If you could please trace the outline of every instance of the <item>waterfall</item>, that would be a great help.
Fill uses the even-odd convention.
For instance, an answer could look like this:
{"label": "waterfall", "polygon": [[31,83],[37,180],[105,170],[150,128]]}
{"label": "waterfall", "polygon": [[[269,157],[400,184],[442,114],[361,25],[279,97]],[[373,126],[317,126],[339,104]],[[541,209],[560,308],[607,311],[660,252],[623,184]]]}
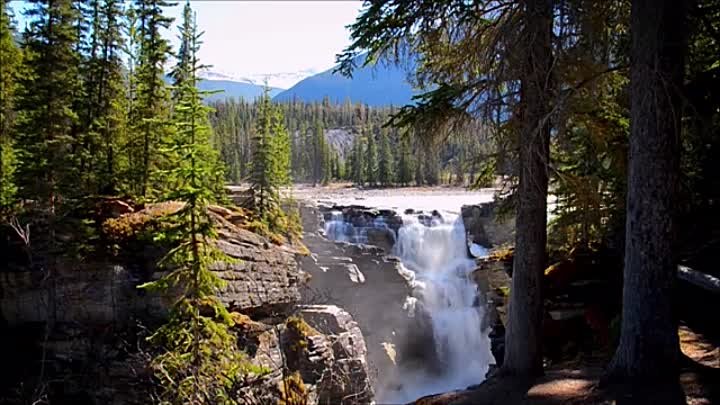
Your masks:
{"label": "waterfall", "polygon": [[[489,330],[483,330],[484,303],[470,274],[476,268],[474,260],[469,258],[465,229],[461,218],[455,214],[445,213],[428,221],[428,216],[403,215],[403,224],[398,231],[393,253],[400,258],[400,272],[408,281],[413,289],[413,296],[408,298],[406,305],[410,316],[426,316],[432,328],[433,347],[429,347],[440,364],[398,364],[397,373],[386,378],[386,383],[377,393],[378,403],[405,403],[426,395],[465,387],[482,382],[490,364],[496,363],[490,349]],[[341,213],[335,211],[325,225],[326,236],[332,240],[362,243],[362,234],[349,223],[344,221]],[[384,221],[380,220],[369,226],[385,226]],[[473,256],[484,248],[474,245]]]}
{"label": "waterfall", "polygon": [[442,220],[437,220],[428,226],[424,225],[414,216],[403,216],[404,225],[399,230],[395,253],[399,257],[404,268],[414,274],[412,284],[415,296],[429,316],[432,326],[435,345],[434,350],[442,366],[439,374],[424,370],[404,370],[397,376],[399,389],[394,392],[382,393],[384,402],[406,401],[416,399],[421,396],[454,389],[460,389],[483,381],[489,366],[495,362],[491,352],[488,330],[482,330],[483,319],[485,310],[475,282],[471,280],[470,274],[476,268],[474,260],[468,258],[465,230],[461,217],[450,217],[446,214]]}

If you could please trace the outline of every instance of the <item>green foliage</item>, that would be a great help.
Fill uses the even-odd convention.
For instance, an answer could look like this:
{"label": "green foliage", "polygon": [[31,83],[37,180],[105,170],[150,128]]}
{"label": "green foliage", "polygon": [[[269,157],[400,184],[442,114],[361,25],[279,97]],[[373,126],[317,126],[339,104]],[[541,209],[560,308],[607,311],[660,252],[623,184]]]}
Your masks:
{"label": "green foliage", "polygon": [[377,149],[374,132],[370,129],[365,136],[366,142],[365,141],[366,146],[364,152],[363,179],[365,184],[366,182],[370,187],[377,185],[378,175],[378,166]]}
{"label": "green foliage", "polygon": [[14,29],[11,16],[8,9],[6,0],[0,0],[0,217],[14,205],[17,188],[14,177],[17,161],[13,146],[14,134],[13,128],[15,115],[14,108],[19,70],[21,62],[21,54],[14,40]]}
{"label": "green foliage", "polygon": [[178,28],[179,33],[178,38],[180,42],[179,48],[176,56],[177,62],[170,75],[173,81],[173,100],[178,100],[180,95],[180,91],[185,81],[189,80],[191,74],[190,70],[191,60],[191,43],[193,39],[189,36],[192,29],[189,25],[192,20],[192,9],[188,0],[183,9],[183,17],[181,24]]}
{"label": "green foliage", "polygon": [[312,154],[313,176],[313,183],[316,184],[321,183],[325,184],[329,181],[328,176],[330,163],[329,160],[330,156],[329,151],[329,147],[326,141],[324,128],[322,123],[320,120],[316,120],[314,128],[314,136],[312,142]]}
{"label": "green foliage", "polygon": [[400,152],[398,162],[397,177],[398,175],[398,183],[403,186],[407,186],[412,182],[414,169],[413,164],[412,153],[410,147],[409,141],[407,137],[403,137],[400,144]]}
{"label": "green foliage", "polygon": [[[276,243],[283,243],[285,238],[296,240],[300,239],[299,218],[295,215],[288,216],[282,206],[281,187],[291,186],[291,155],[289,134],[285,127],[282,110],[271,102],[268,87],[260,101],[253,144],[253,157],[251,162],[250,197],[248,203],[253,212],[254,218],[251,228],[261,234],[268,237]],[[293,201],[286,201],[288,205]]]}
{"label": "green foliage", "polygon": [[119,0],[94,0],[90,2],[92,9],[88,18],[92,25],[88,41],[84,44],[87,49],[80,69],[83,76],[83,97],[76,102],[80,120],[82,149],[80,155],[80,166],[83,188],[89,193],[115,194],[120,188],[120,168],[127,166],[124,157],[120,152],[126,131],[126,101],[122,53],[124,39],[121,30],[123,14],[123,2]]}
{"label": "green foliage", "polygon": [[363,144],[361,137],[356,137],[354,140],[351,157],[351,178],[355,184],[361,186],[364,184],[363,173],[363,157],[362,152],[363,148],[362,144]]}
{"label": "green foliage", "polygon": [[80,60],[76,47],[78,40],[77,24],[79,16],[71,0],[52,1],[32,0],[27,15],[32,20],[23,41],[25,71],[21,79],[21,89],[18,105],[19,110],[17,142],[19,160],[18,180],[21,185],[21,197],[35,199],[53,214],[64,197],[75,196],[82,191],[77,185],[77,180],[80,176],[79,154],[81,147],[81,138],[77,132],[78,115],[74,108],[76,97],[81,90],[78,67]]}
{"label": "green foliage", "polygon": [[[365,148],[363,137],[367,128],[379,128],[384,126],[396,110],[390,107],[371,107],[349,103],[335,104],[327,101],[323,103],[306,103],[299,101],[275,104],[282,112],[289,137],[292,181],[318,184],[339,180],[349,180],[358,185],[363,185],[363,167],[366,163],[364,151],[359,151],[360,159],[355,159],[358,147]],[[215,113],[210,117],[215,132],[214,143],[227,167],[226,178],[229,182],[239,183],[250,178],[251,165],[245,164],[252,159],[254,130],[261,101],[250,102],[231,99],[213,102]],[[477,157],[478,163],[490,154],[494,146],[490,140],[487,127],[474,122],[455,130],[447,140],[435,147],[440,173],[457,169],[457,155],[462,153],[466,156]],[[385,127],[390,153],[390,162],[400,162],[402,130],[395,127]],[[465,184],[478,176],[479,164],[466,163],[473,159],[467,158],[462,161],[468,177],[463,177],[464,183],[454,180],[459,184]],[[412,150],[420,146],[420,137],[408,136],[408,147]],[[381,161],[379,135],[376,147],[379,165]],[[318,127],[323,127],[324,139],[318,136]],[[393,177],[397,176],[395,165],[391,164]]]}
{"label": "green foliage", "polygon": [[381,185],[386,187],[395,183],[395,177],[393,156],[391,152],[390,147],[387,130],[383,129],[380,134],[379,145],[378,181]]}
{"label": "green foliage", "polygon": [[272,103],[269,96],[269,89],[265,88],[265,93],[261,99],[253,142],[254,148],[251,166],[251,196],[250,205],[258,219],[276,230],[280,199],[280,187],[289,184],[289,154],[286,129],[285,131],[280,112]]}
{"label": "green foliage", "polygon": [[217,236],[207,206],[215,199],[218,164],[215,151],[211,148],[209,127],[207,123],[208,108],[202,104],[202,98],[196,86],[198,68],[197,53],[200,44],[195,21],[189,20],[183,25],[188,32],[190,61],[187,67],[188,78],[179,87],[174,119],[177,131],[165,154],[174,167],[164,172],[164,177],[172,182],[174,190],[165,194],[164,199],[184,202],[184,206],[166,219],[166,225],[155,239],[173,247],[158,264],[169,272],[159,280],[144,284],[141,288],[178,297],[173,305],[168,322],[158,329],[149,339],[160,351],[153,359],[152,366],[159,383],[157,402],[163,404],[234,404],[232,388],[240,377],[250,371],[249,364],[237,346],[237,337],[228,329],[234,324],[231,316],[215,294],[226,285],[210,268],[233,260],[217,248],[215,242]]}
{"label": "green foliage", "polygon": [[173,19],[163,16],[162,11],[170,4],[162,0],[136,0],[134,5],[138,23],[136,30],[138,47],[139,47],[137,65],[135,69],[133,106],[130,121],[132,125],[128,142],[129,164],[128,172],[130,191],[134,196],[145,198],[149,196],[149,192],[163,193],[163,177],[153,177],[156,171],[166,169],[168,165],[167,160],[162,159],[158,149],[161,141],[171,137],[169,93],[164,80],[164,69],[170,50],[169,42],[161,36],[161,31],[168,28]]}

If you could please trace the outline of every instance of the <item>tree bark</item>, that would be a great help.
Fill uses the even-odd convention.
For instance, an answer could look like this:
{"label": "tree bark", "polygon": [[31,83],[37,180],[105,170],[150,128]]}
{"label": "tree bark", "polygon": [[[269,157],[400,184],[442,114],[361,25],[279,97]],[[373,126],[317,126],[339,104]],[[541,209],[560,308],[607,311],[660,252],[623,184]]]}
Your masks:
{"label": "tree bark", "polygon": [[677,379],[678,363],[680,354],[677,327],[677,320],[673,305],[676,276],[675,236],[676,232],[674,218],[679,166],[679,142],[681,115],[681,92],[686,46],[686,0],[633,0],[631,14],[632,47],[631,52],[631,128],[628,185],[622,324],[620,343],[610,367],[610,376],[623,381],[649,381],[667,377]]}
{"label": "tree bark", "polygon": [[543,363],[541,339],[543,312],[542,279],[546,261],[548,174],[550,127],[549,118],[553,93],[551,76],[553,60],[552,46],[553,0],[523,0],[525,14],[523,42],[525,46],[522,57],[521,82],[521,123],[519,187],[517,193],[517,219],[514,264],[503,370],[506,374],[519,375],[534,375],[542,373]]}

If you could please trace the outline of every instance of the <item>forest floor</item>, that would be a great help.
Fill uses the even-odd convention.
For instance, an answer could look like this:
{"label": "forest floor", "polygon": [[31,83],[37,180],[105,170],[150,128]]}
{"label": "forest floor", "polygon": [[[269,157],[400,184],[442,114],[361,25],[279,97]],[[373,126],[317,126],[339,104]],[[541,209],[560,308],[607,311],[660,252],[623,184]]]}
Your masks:
{"label": "forest floor", "polygon": [[679,330],[682,350],[685,356],[678,386],[671,384],[655,384],[645,387],[601,386],[600,381],[603,376],[608,356],[601,356],[555,364],[547,369],[544,376],[534,380],[525,380],[503,377],[492,377],[475,388],[423,398],[415,402],[416,405],[590,405],[675,405],[685,403],[689,405],[703,405],[720,404],[720,349],[717,341],[713,341],[683,324]]}

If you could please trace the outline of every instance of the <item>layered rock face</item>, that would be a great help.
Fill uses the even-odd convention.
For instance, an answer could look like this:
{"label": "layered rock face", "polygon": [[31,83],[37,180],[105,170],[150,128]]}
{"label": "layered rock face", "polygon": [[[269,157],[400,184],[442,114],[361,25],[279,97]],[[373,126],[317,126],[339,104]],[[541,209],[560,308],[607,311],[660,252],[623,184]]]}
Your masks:
{"label": "layered rock face", "polygon": [[296,315],[283,324],[271,325],[253,322],[238,334],[245,342],[254,363],[272,371],[244,389],[242,396],[248,403],[267,404],[283,403],[290,396],[288,382],[295,375],[299,376],[303,385],[300,390],[307,399],[306,404],[327,404],[350,405],[368,404],[372,402],[373,395],[366,358],[367,351],[363,336],[357,324],[347,312],[336,306],[328,305],[300,306]]}
{"label": "layered rock face", "polygon": [[[100,261],[73,262],[66,260],[56,260],[55,264],[41,271],[0,271],[0,351],[4,361],[0,369],[0,398],[10,403],[22,403],[41,386],[33,379],[40,375],[51,382],[42,386],[43,394],[55,401],[68,401],[79,404],[147,404],[149,377],[144,356],[137,348],[144,345],[144,325],[151,327],[159,322],[167,311],[173,297],[159,297],[136,287],[143,282],[162,275],[152,269],[140,269],[126,262]],[[242,325],[236,326],[243,347],[256,362],[269,370],[268,376],[258,377],[254,389],[262,392],[263,404],[276,404],[284,395],[279,385],[288,374],[296,371],[284,364],[288,347],[293,344],[286,336],[285,318],[295,312],[306,318],[308,325],[321,332],[312,338],[316,343],[312,350],[319,353],[324,360],[319,363],[315,355],[308,355],[308,361],[315,364],[320,374],[329,376],[346,375],[346,380],[305,380],[312,404],[323,398],[330,398],[332,403],[355,404],[369,403],[372,397],[364,341],[359,329],[347,312],[335,307],[301,307],[301,292],[309,276],[298,268],[296,251],[288,247],[274,245],[265,238],[233,224],[232,213],[219,210],[214,214],[220,238],[217,246],[237,261],[215,265],[213,269],[228,284],[219,296],[230,310],[266,321],[249,323],[254,326],[246,331]],[[334,400],[353,397],[355,402],[338,402]]]}

